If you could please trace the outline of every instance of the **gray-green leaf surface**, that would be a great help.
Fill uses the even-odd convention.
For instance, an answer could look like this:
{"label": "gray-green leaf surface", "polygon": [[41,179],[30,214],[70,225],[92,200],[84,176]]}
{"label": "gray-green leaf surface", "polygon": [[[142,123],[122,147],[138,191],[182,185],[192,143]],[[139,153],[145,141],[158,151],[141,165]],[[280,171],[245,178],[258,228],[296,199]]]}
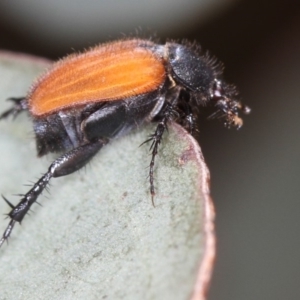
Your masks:
{"label": "gray-green leaf surface", "polygon": [[[50,193],[45,192],[39,200],[42,206],[34,205],[31,214],[25,217],[21,226],[16,225],[8,244],[4,244],[0,250],[0,299],[131,299],[201,299],[210,277],[211,265],[214,256],[213,213],[209,198],[208,173],[197,143],[178,125],[172,124],[165,135],[157,156],[155,172],[156,206],[152,206],[149,190],[148,169],[150,158],[148,144],[138,147],[156,127],[153,123],[105,146],[86,168],[72,175],[51,180]],[[30,184],[45,172],[55,156],[51,155],[40,159],[36,157],[34,135],[30,119],[24,114],[15,120],[8,119],[0,121],[0,193],[16,204],[20,198],[12,194],[25,193],[30,187],[23,184]],[[47,66],[47,62],[1,53],[0,58],[0,111],[10,106],[4,99],[24,95],[35,77]],[[0,201],[0,215],[10,212],[6,202]],[[0,235],[7,225],[8,219],[0,217]]]}

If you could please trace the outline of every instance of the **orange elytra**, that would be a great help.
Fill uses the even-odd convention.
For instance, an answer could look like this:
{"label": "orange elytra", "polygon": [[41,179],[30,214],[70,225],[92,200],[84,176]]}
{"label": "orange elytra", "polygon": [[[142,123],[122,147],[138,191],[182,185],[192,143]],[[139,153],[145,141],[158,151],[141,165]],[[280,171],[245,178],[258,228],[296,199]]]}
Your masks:
{"label": "orange elytra", "polygon": [[158,88],[165,80],[166,72],[161,57],[157,56],[149,49],[139,46],[141,40],[126,40],[128,41],[117,42],[101,45],[79,55],[73,55],[61,60],[57,63],[33,86],[28,98],[29,109],[33,116],[40,116],[52,113],[62,109],[97,102],[118,100],[130,97],[136,95],[148,93]]}

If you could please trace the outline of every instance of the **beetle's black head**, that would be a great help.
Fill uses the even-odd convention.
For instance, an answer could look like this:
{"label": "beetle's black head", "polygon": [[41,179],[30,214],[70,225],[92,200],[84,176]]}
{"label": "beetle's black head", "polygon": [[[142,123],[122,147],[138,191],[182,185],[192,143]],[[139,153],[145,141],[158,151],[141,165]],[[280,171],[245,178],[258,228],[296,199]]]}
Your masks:
{"label": "beetle's black head", "polygon": [[168,48],[169,62],[173,79],[187,91],[191,95],[191,99],[198,105],[212,104],[216,106],[217,112],[212,115],[211,118],[220,118],[225,120],[224,124],[227,128],[233,126],[239,128],[242,126],[242,119],[237,115],[241,109],[244,113],[249,113],[250,109],[247,107],[242,105],[238,100],[238,94],[236,90],[233,86],[227,84],[221,79],[223,71],[223,65],[207,54],[201,54],[201,49],[191,45],[184,45],[173,43],[168,43]]}

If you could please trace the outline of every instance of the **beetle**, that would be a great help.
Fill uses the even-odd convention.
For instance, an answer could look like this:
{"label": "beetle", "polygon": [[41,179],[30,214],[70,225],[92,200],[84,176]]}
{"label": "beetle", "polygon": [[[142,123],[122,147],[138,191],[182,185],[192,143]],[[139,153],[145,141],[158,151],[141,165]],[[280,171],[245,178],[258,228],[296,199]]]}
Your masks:
{"label": "beetle", "polygon": [[155,192],[153,171],[158,148],[168,123],[172,120],[182,125],[191,135],[195,130],[199,107],[211,104],[217,109],[211,117],[223,119],[226,127],[242,127],[242,121],[238,112],[250,113],[250,109],[239,102],[236,88],[222,80],[223,66],[204,52],[195,44],[168,42],[165,45],[142,39],[125,39],[100,45],[82,53],[70,55],[59,61],[36,80],[25,97],[8,99],[13,102],[12,108],[2,113],[0,119],[10,116],[16,116],[23,111],[28,111],[33,123],[38,156],[53,152],[63,153],[49,167],[47,171],[22,198],[16,206],[3,196],[3,198],[12,209],[8,214],[10,221],[0,240],[0,247],[10,236],[15,224],[22,221],[32,205],[47,186],[51,178],[65,176],[82,168],[112,139],[122,136],[145,123],[157,122],[156,130],[145,142],[151,142],[151,158],[149,171],[150,191],[153,205]]}

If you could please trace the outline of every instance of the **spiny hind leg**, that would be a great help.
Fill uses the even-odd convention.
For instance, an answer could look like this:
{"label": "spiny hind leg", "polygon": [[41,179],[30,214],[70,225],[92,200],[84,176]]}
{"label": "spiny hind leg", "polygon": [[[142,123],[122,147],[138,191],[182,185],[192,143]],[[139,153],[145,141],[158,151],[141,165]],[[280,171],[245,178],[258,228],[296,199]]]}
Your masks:
{"label": "spiny hind leg", "polygon": [[105,140],[100,140],[83,145],[64,154],[53,162],[48,169],[48,170],[34,185],[23,197],[17,205],[15,206],[11,203],[4,197],[3,198],[6,202],[12,209],[8,214],[8,217],[11,219],[0,240],[0,247],[10,236],[14,226],[17,222],[21,223],[23,219],[30,209],[30,208],[37,200],[39,196],[47,186],[49,182],[52,177],[58,177],[67,175],[72,173],[80,169],[87,164],[96,153],[101,149],[103,145],[108,142]]}

